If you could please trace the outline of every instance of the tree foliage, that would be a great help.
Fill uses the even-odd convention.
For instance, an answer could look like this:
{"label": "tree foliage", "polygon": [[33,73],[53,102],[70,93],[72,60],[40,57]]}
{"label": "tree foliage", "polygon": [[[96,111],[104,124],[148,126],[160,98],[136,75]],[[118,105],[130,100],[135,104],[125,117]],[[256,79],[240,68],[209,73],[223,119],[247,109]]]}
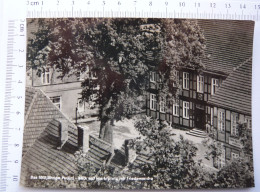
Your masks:
{"label": "tree foliage", "polygon": [[196,156],[197,148],[191,141],[185,140],[182,135],[178,140],[173,140],[170,129],[169,125],[165,122],[160,122],[149,117],[144,116],[143,118],[137,121],[135,126],[141,133],[145,138],[143,141],[137,141],[135,146],[138,153],[148,155],[150,160],[134,168],[140,171],[135,171],[144,176],[154,178],[150,186],[156,189],[170,189],[193,188],[204,188],[210,187],[210,183],[211,179],[210,175],[204,170],[202,165],[198,162],[193,161],[195,156]]}
{"label": "tree foliage", "polygon": [[155,70],[159,72],[162,86],[161,94],[168,99],[173,99],[176,95],[178,90],[172,89],[172,84],[177,81],[175,73],[176,69],[186,67],[197,70],[203,67],[202,60],[205,55],[205,40],[203,34],[195,21],[191,20],[169,19],[89,19],[48,19],[44,20],[40,19],[34,21],[38,26],[38,31],[35,32],[33,38],[29,38],[28,55],[29,65],[40,68],[44,71],[44,66],[48,65],[60,72],[60,78],[80,72],[83,73],[90,67],[91,73],[96,74],[96,78],[86,78],[82,83],[82,98],[88,101],[93,91],[99,84],[98,98],[96,101],[100,107],[101,130],[99,131],[102,139],[105,131],[102,127],[108,127],[113,124],[113,120],[119,120],[132,114],[140,109],[140,105],[135,98],[142,96],[146,87],[149,77],[149,72]]}

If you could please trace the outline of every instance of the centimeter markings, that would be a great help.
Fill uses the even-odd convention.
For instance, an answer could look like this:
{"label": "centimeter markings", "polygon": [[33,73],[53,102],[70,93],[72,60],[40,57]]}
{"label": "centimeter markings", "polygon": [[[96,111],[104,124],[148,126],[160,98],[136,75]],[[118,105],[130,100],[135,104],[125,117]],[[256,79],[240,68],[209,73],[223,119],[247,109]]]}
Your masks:
{"label": "centimeter markings", "polygon": [[217,0],[219,1],[191,0],[187,1],[183,0],[176,1],[164,0],[123,0],[51,0],[53,1],[45,0],[32,0],[34,1],[26,0],[27,12],[27,18],[61,17],[148,17],[171,18],[186,18],[209,19],[225,19],[248,20],[252,20],[259,21],[260,19],[259,13],[260,9],[260,1],[243,1],[239,0],[237,1],[231,0],[227,1]]}
{"label": "centimeter markings", "polygon": [[26,48],[25,39],[25,19],[14,19],[8,20],[7,29],[6,61],[5,63],[6,67],[5,76],[4,101],[3,122],[1,140],[1,160],[0,187],[0,191],[16,191],[19,185],[20,170],[21,162],[22,144],[24,104],[24,92],[25,87],[24,82],[25,64],[24,66],[25,56],[25,46]]}

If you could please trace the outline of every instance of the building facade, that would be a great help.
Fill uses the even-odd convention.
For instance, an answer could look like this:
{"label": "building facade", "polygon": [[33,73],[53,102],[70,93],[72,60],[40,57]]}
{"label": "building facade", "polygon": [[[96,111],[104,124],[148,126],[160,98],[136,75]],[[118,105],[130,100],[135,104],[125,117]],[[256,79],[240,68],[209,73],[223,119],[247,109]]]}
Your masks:
{"label": "building facade", "polygon": [[222,149],[221,156],[217,162],[215,166],[220,167],[224,165],[226,160],[234,160],[242,155],[242,144],[240,140],[241,135],[241,131],[238,126],[243,124],[246,128],[250,136],[252,137],[251,132],[252,128],[251,109],[251,89],[252,67],[252,57],[238,66],[227,78],[223,83],[222,86],[216,93],[209,101],[208,104],[210,108],[210,114],[211,116],[210,121],[206,122],[211,126],[211,131],[213,134],[214,139],[222,143]]}
{"label": "building facade", "polygon": [[[88,67],[84,74],[79,73],[74,75],[66,76],[63,79],[59,78],[60,73],[50,67],[45,67],[41,73],[38,72],[38,69],[34,70],[27,71],[27,86],[29,86],[40,89],[44,92],[57,107],[72,120],[78,119],[79,118],[83,118],[87,116],[95,115],[98,112],[95,108],[94,102],[87,102],[83,101],[81,94],[82,89],[81,85],[82,81],[86,78],[94,79],[95,75],[90,72]],[[94,101],[96,98],[96,93],[93,92],[92,98],[90,99]],[[98,91],[98,86],[96,90]]]}

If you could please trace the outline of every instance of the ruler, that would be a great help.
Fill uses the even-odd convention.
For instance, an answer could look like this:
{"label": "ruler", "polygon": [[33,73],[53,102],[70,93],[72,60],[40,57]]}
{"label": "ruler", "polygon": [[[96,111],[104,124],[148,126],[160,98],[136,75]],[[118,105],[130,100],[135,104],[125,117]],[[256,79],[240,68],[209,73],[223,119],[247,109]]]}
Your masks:
{"label": "ruler", "polygon": [[251,1],[231,0],[227,1],[219,0],[215,1],[197,0],[180,0],[176,1],[168,0],[27,0],[23,1],[15,0],[5,0],[0,2],[1,26],[1,32],[0,41],[2,45],[0,51],[0,63],[1,67],[0,74],[0,106],[3,106],[0,111],[0,154],[1,158],[0,171],[0,191],[19,191],[19,182],[21,161],[22,149],[22,137],[24,121],[25,82],[26,60],[26,18],[41,18],[64,17],[133,17],[137,18],[142,17],[178,18],[215,19],[250,20],[260,21],[260,1]]}
{"label": "ruler", "polygon": [[167,0],[65,0],[51,0],[28,1],[26,2],[27,10],[27,17],[30,18],[40,17],[38,18],[51,17],[139,17],[179,18],[215,19],[251,20],[259,21],[260,17],[259,13],[260,9],[260,1],[239,1],[235,0],[223,1],[216,0],[211,1],[201,0],[179,0],[175,1]]}
{"label": "ruler", "polygon": [[11,0],[9,1],[2,1],[0,9],[1,15],[0,19],[1,29],[1,33],[0,40],[1,44],[0,53],[0,63],[1,67],[0,72],[0,133],[0,157],[1,155],[0,164],[0,191],[17,191],[19,184],[22,150],[23,126],[24,121],[25,77],[25,72],[26,64],[25,60],[26,44],[26,11],[21,11],[23,7],[26,9],[23,2]]}

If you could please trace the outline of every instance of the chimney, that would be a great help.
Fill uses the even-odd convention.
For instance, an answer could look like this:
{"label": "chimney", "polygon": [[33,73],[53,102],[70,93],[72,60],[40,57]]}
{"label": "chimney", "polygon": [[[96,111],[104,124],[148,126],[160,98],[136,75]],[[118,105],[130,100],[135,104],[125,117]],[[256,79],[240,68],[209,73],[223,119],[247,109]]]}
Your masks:
{"label": "chimney", "polygon": [[125,162],[126,166],[128,163],[133,163],[136,158],[136,152],[133,146],[133,144],[134,144],[132,139],[128,139],[130,140],[125,140],[125,153],[126,157]]}
{"label": "chimney", "polygon": [[63,145],[67,142],[68,138],[68,121],[64,119],[58,119],[59,125],[59,138],[58,149],[62,149]]}
{"label": "chimney", "polygon": [[82,146],[83,153],[86,153],[89,149],[89,127],[87,126],[83,126],[85,127],[78,126],[78,147],[81,148]]}

